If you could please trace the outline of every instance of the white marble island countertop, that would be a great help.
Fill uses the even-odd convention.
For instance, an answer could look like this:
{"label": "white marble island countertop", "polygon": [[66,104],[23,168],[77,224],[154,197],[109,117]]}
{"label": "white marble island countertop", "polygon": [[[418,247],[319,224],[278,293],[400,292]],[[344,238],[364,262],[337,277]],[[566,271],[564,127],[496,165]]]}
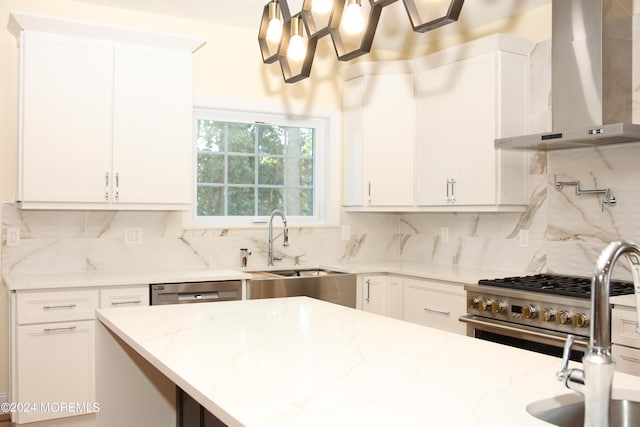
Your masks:
{"label": "white marble island countertop", "polygon": [[[541,426],[545,424],[526,413],[526,406],[532,402],[571,392],[554,379],[560,359],[445,332],[304,297],[98,310],[98,320],[217,417],[230,426],[440,426]],[[616,373],[615,386],[640,392],[640,378]]]}

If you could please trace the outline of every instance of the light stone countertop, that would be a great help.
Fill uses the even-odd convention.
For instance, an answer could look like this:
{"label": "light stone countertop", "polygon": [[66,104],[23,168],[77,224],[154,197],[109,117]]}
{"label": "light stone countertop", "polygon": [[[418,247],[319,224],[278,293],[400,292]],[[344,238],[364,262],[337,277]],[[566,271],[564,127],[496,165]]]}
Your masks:
{"label": "light stone countertop", "polygon": [[[526,413],[527,404],[559,395],[573,394],[554,378],[560,362],[558,358],[483,341],[304,297],[272,299],[98,310],[97,318],[172,381],[198,400],[208,410],[230,426],[333,426],[491,426],[542,426],[547,425]],[[640,378],[616,372],[613,387],[626,390],[627,397],[640,398]]]}
{"label": "light stone countertop", "polygon": [[153,283],[192,282],[212,280],[238,280],[251,278],[250,274],[238,270],[224,269],[198,270],[170,270],[108,271],[77,272],[63,273],[15,274],[3,274],[3,280],[9,290],[19,290],[54,289],[101,286],[147,285]]}
{"label": "light stone countertop", "polygon": [[465,284],[476,284],[478,280],[523,275],[523,272],[503,271],[450,265],[388,261],[373,262],[343,263],[328,264],[280,265],[269,267],[251,266],[244,269],[227,269],[223,268],[211,269],[153,270],[92,271],[88,272],[16,274],[4,272],[3,279],[9,290],[18,290],[55,289],[98,286],[120,286],[156,283],[187,282],[213,280],[227,280],[250,279],[253,272],[270,271],[293,269],[305,269],[322,268],[356,274],[397,274]]}

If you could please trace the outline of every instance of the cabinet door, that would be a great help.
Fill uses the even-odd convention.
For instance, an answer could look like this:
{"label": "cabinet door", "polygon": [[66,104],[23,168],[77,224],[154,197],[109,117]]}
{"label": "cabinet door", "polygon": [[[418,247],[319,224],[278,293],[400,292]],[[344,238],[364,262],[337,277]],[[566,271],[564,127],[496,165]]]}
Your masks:
{"label": "cabinet door", "polygon": [[494,147],[494,140],[496,136],[497,117],[496,112],[496,81],[498,74],[496,64],[496,53],[490,53],[457,63],[460,78],[458,92],[458,99],[456,108],[462,121],[458,127],[458,143],[457,170],[453,192],[455,197],[455,203],[461,205],[485,205],[496,204],[496,151]]}
{"label": "cabinet door", "polygon": [[461,129],[459,124],[460,114],[457,108],[458,87],[461,77],[455,68],[455,64],[449,64],[419,73],[416,77],[417,141],[416,203],[419,205],[434,206],[451,204],[451,187],[450,180],[455,179],[458,171],[458,142]]}
{"label": "cabinet door", "polygon": [[112,62],[113,51],[110,43],[102,41],[28,31],[23,31],[21,38],[21,83],[19,175],[18,199],[22,201],[43,202],[104,202],[107,191],[106,176],[110,169],[111,152],[112,82],[113,71]]}
{"label": "cabinet door", "polygon": [[403,309],[404,281],[402,277],[389,276],[387,282],[387,306],[386,315],[403,321]]}
{"label": "cabinet door", "polygon": [[363,137],[363,120],[366,86],[367,88],[367,77],[362,76],[345,81],[343,97],[343,178],[343,206],[362,206],[364,202],[363,191]]}
{"label": "cabinet door", "polygon": [[384,315],[387,314],[387,276],[368,276],[363,278],[363,302],[362,307],[363,311]]}
{"label": "cabinet door", "polygon": [[118,44],[116,48],[114,74],[113,174],[117,181],[115,201],[125,203],[152,203],[187,204],[191,202],[192,184],[193,143],[191,139],[192,131],[192,57],[191,52],[152,48],[145,46]]}
{"label": "cabinet door", "polygon": [[415,120],[413,84],[412,74],[390,74],[372,76],[366,89],[366,110],[364,124],[363,161],[365,193],[370,206],[409,206],[414,204],[414,170]]}
{"label": "cabinet door", "polygon": [[[14,400],[18,402],[36,402],[36,412],[18,412],[16,422],[24,423],[70,416],[89,412],[93,409],[90,405],[85,408],[75,407],[72,414],[67,410],[57,410],[55,404],[69,402],[91,405],[95,402],[94,359],[95,325],[94,320],[85,321],[17,326],[17,353],[20,358],[17,364],[17,395]],[[41,403],[46,406],[41,408]]]}

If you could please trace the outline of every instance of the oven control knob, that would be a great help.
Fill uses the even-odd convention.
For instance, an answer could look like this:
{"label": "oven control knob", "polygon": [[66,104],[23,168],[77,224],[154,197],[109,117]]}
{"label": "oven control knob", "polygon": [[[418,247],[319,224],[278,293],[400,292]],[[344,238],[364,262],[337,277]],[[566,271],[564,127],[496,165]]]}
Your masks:
{"label": "oven control knob", "polygon": [[467,299],[467,308],[470,309],[475,309],[479,307],[480,303],[480,298],[476,296],[475,296]]}
{"label": "oven control knob", "polygon": [[571,315],[568,311],[564,310],[562,310],[557,313],[556,320],[557,324],[567,324],[571,322]]}
{"label": "oven control knob", "polygon": [[542,312],[542,319],[546,322],[550,322],[555,320],[556,318],[556,312],[552,309],[548,308],[544,308]]}
{"label": "oven control knob", "polygon": [[526,305],[522,307],[522,315],[524,319],[533,319],[537,317],[538,315],[538,309],[532,305]]}
{"label": "oven control knob", "polygon": [[587,314],[583,313],[576,313],[572,318],[572,325],[575,327],[580,328],[587,327],[589,324],[589,317]]}
{"label": "oven control knob", "polygon": [[485,298],[483,298],[480,303],[480,309],[483,311],[490,311],[493,301],[489,299]]}
{"label": "oven control knob", "polygon": [[506,302],[499,300],[495,300],[497,301],[493,301],[491,305],[491,309],[492,313],[497,314],[501,313],[505,310],[506,306]]}

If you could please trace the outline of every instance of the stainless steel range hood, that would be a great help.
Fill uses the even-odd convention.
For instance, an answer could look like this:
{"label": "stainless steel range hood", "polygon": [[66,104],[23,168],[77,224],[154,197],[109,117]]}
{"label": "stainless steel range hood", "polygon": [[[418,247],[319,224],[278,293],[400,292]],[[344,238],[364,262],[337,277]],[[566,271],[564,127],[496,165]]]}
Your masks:
{"label": "stainless steel range hood", "polygon": [[632,124],[632,0],[553,0],[552,6],[552,132],[496,139],[495,148],[535,150],[550,150],[640,141],[640,125]]}

